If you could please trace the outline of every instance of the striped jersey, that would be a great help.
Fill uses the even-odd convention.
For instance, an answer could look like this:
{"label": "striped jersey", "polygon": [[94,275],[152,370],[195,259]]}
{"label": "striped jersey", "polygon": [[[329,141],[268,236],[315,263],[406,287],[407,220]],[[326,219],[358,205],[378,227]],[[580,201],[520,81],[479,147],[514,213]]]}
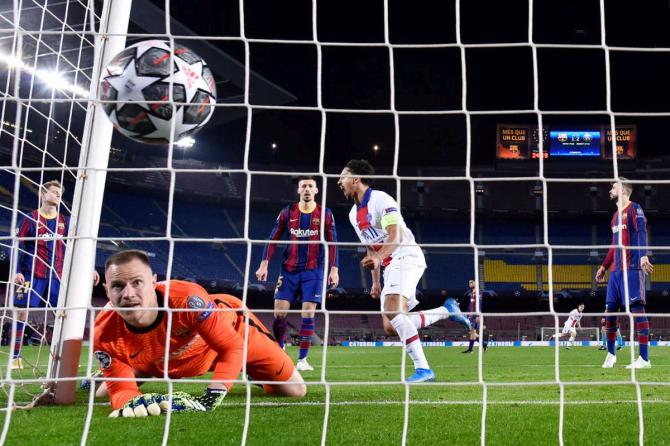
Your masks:
{"label": "striped jersey", "polygon": [[[37,278],[46,278],[52,268],[60,278],[62,272],[65,253],[65,243],[64,239],[67,235],[69,227],[69,219],[59,212],[55,218],[47,218],[36,209],[22,219],[17,229],[17,237],[19,237],[19,247],[17,267],[17,273],[22,273],[28,281],[30,276]],[[37,238],[37,240],[21,240],[25,237],[30,238]]]}
{"label": "striped jersey", "polygon": [[482,294],[480,291],[479,296],[479,302],[477,303],[477,295],[476,290],[471,290],[465,294],[469,294],[469,301],[468,312],[471,313],[476,313],[478,312],[477,305],[478,303],[479,305],[479,312],[483,311],[482,310]]}
{"label": "striped jersey", "polygon": [[[646,217],[640,205],[634,202],[630,202],[621,212],[617,211],[614,214],[611,222],[612,236],[612,244],[602,265],[606,269],[612,268],[612,271],[623,271],[640,269],[640,261],[641,257],[646,256],[647,252],[645,248],[639,248],[635,249],[634,247],[647,245]],[[627,249],[619,248],[619,233],[621,233],[621,244],[625,247],[631,247],[634,249]]]}
{"label": "striped jersey", "polygon": [[[337,237],[334,217],[330,209],[325,207],[325,214],[318,203],[312,212],[305,212],[299,209],[299,202],[296,202],[282,209],[268,238],[270,240],[280,240],[286,232],[290,241],[321,241],[321,218],[324,218],[324,239],[329,242],[337,242]],[[325,252],[323,244],[305,244],[291,243],[283,251],[283,266],[286,271],[293,272],[323,268],[325,257]],[[328,245],[329,267],[338,266],[338,250],[336,245]],[[262,259],[271,261],[277,244],[270,243],[265,246]]]}
{"label": "striped jersey", "polygon": [[361,202],[353,206],[349,215],[350,222],[362,243],[377,251],[381,249],[383,245],[388,239],[388,233],[385,228],[391,224],[398,224],[400,231],[400,245],[386,258],[382,260],[382,266],[387,266],[393,259],[408,256],[414,257],[418,264],[426,265],[423,252],[416,242],[413,233],[406,225],[401,215],[397,202],[388,194],[384,192],[368,188]]}

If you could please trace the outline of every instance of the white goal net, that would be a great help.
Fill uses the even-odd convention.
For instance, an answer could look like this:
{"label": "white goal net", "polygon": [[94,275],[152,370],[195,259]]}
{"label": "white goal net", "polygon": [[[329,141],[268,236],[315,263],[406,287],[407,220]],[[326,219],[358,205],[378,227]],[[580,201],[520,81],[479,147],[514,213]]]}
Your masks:
{"label": "white goal net", "polygon": [[[585,15],[566,30],[548,31],[564,12],[532,0],[511,4],[514,14],[491,4],[460,1],[411,5],[396,0],[325,2],[103,0],[17,0],[0,2],[0,261],[3,265],[0,364],[4,421],[0,442],[26,441],[41,432],[16,406],[26,405],[56,382],[55,402],[75,405],[30,412],[58,443],[98,443],[118,434],[124,441],[168,444],[220,440],[227,443],[387,444],[545,442],[563,444],[583,433],[572,426],[602,409],[613,419],[626,419],[629,431],[615,431],[629,443],[655,443],[664,429],[658,413],[670,406],[667,375],[669,326],[662,302],[651,309],[652,330],[628,296],[667,296],[670,282],[669,239],[662,229],[635,246],[612,217],[623,198],[609,200],[609,190],[625,175],[649,221],[665,222],[666,158],[658,151],[645,156],[642,146],[664,132],[667,105],[622,98],[617,82],[636,82],[621,66],[645,62],[649,54],[665,58],[669,48],[627,45],[607,32],[619,28],[621,11],[603,0],[570,9]],[[270,263],[267,281],[255,274],[280,210],[296,200],[296,180],[305,175],[315,179],[320,190],[313,200],[334,212],[338,243],[326,239],[326,217],[317,222],[319,238],[288,243],[290,252],[339,249],[339,285],[328,289],[329,265],[323,267],[322,301],[311,323],[294,304],[286,316],[287,353],[294,360],[307,347],[313,370],[303,371],[308,393],[304,399],[271,398],[258,387],[272,382],[253,378],[245,366],[220,408],[203,416],[171,412],[142,428],[109,418],[108,398],[94,394],[104,380],[95,374],[106,359],[93,351],[94,320],[108,301],[104,287],[92,283],[110,255],[125,249],[145,250],[159,279],[197,282],[211,294],[235,294],[272,333],[277,323],[271,296],[288,279],[279,275],[282,245]],[[114,132],[101,111],[115,101],[100,102],[98,81],[106,63],[126,46],[152,38],[187,46],[209,63],[218,90],[215,114],[199,134],[160,146],[143,145]],[[340,189],[341,170],[350,159],[368,159],[376,169],[374,188],[394,197],[429,266],[417,284],[420,309],[447,308],[446,298],[454,296],[471,329],[446,320],[423,330],[427,312],[421,315],[418,335],[437,380],[411,385],[404,380],[413,373],[408,347],[384,327],[371,275],[359,262],[368,252],[351,228],[367,218]],[[656,267],[651,285],[640,269],[640,283],[623,273],[619,287],[624,300],[619,316],[622,334],[630,342],[612,373],[600,369],[606,354],[594,348],[566,352],[550,340],[576,305],[587,302],[576,341],[600,346],[607,284],[595,278],[611,246],[612,230],[619,235],[613,269],[645,250]],[[57,179],[65,188],[56,212],[70,218],[69,234],[42,236],[67,242],[57,303],[46,289],[35,293],[36,276],[17,280],[23,258],[35,268],[42,239],[21,232],[21,224],[40,225],[41,184]],[[165,338],[166,350],[153,376],[142,377],[142,392],[201,394],[209,376],[177,379],[167,370],[175,339],[188,331]],[[625,369],[641,351],[636,326],[652,344],[652,370]],[[25,317],[15,299],[19,293],[38,296]],[[170,94],[152,104],[177,110],[181,103]],[[179,315],[165,304],[167,334]],[[48,425],[63,413],[63,436]],[[436,417],[447,426],[434,435]],[[247,328],[243,358],[249,357]]]}

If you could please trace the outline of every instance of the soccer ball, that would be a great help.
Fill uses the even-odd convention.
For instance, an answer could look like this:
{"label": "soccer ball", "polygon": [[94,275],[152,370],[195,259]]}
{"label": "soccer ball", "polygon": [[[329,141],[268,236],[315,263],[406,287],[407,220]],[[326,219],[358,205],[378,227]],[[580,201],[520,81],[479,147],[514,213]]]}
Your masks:
{"label": "soccer ball", "polygon": [[[174,134],[173,143],[200,130],[213,114],[216,101],[216,90],[214,78],[205,61],[190,49],[175,42],[172,58],[169,41],[150,40],[137,43],[125,49],[113,58],[101,76],[100,101],[120,101],[116,103],[104,103],[103,107],[115,128],[124,135],[136,141],[152,144],[169,144],[174,119]],[[166,101],[170,99],[168,92],[172,80],[172,100],[175,104],[146,103],[148,101]]]}

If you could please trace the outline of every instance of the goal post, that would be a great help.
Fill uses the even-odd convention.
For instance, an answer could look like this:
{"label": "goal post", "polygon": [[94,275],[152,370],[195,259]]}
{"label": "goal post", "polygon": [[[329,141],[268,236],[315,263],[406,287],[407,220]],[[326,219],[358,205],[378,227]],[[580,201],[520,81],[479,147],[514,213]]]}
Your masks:
{"label": "goal post", "polygon": [[95,34],[95,52],[88,104],[72,206],[71,225],[63,270],[61,290],[55,324],[47,377],[53,384],[53,399],[56,404],[70,404],[75,402],[76,381],[87,316],[87,309],[90,305],[96,252],[96,240],[99,228],[113,127],[100,105],[96,103],[100,73],[109,61],[119,52],[124,49],[132,4],[132,0],[105,0],[102,12],[99,31]]}

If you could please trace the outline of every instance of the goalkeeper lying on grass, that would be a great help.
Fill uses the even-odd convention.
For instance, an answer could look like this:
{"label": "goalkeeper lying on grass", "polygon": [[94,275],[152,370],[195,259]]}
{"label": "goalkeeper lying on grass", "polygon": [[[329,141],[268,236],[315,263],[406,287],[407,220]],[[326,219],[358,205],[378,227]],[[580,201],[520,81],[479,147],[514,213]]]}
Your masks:
{"label": "goalkeeper lying on grass", "polygon": [[[199,285],[183,281],[157,282],[145,253],[141,251],[128,250],[116,253],[107,260],[105,267],[105,288],[110,303],[96,318],[94,330],[94,352],[105,378],[130,378],[124,381],[108,380],[98,389],[98,393],[108,393],[114,410],[109,417],[141,417],[149,415],[158,415],[171,407],[173,411],[208,411],[218,407],[242,370],[245,344],[245,330],[247,334],[246,372],[253,380],[274,382],[263,386],[267,393],[303,398],[306,393],[306,385],[287,354],[282,350],[262,323],[249,310],[245,313],[241,300],[229,295],[210,295]],[[170,323],[168,376],[172,378],[193,377],[213,371],[213,378],[202,396],[192,396],[184,392],[174,392],[171,396],[153,393],[141,394],[135,377],[163,377],[166,337]],[[167,295],[168,307],[174,309],[170,319],[168,312],[156,309],[163,307]],[[216,309],[237,309],[233,311],[216,311]]]}

